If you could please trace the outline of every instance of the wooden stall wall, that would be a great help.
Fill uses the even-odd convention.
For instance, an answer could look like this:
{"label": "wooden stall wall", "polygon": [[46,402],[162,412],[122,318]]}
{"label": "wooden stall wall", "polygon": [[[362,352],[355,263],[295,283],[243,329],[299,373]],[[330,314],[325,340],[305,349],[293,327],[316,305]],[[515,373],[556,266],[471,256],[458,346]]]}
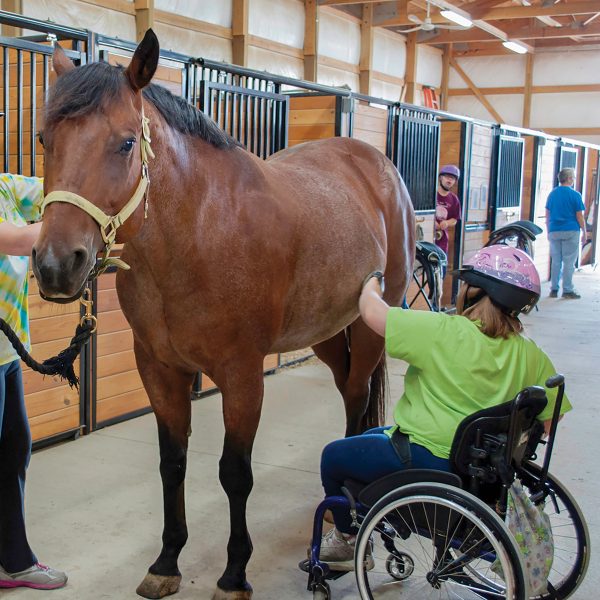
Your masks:
{"label": "wooden stall wall", "polygon": [[556,158],[557,142],[541,138],[542,146],[540,146],[538,159],[539,163],[539,178],[535,200],[535,206],[533,212],[533,221],[543,229],[543,233],[536,237],[534,261],[543,280],[549,280],[550,259],[549,245],[546,230],[545,207],[546,200],[549,194],[555,186],[556,176]]}
{"label": "wooden stall wall", "polygon": [[492,169],[492,152],[494,136],[493,127],[475,124],[472,127],[472,145],[470,171],[468,186],[467,205],[463,213],[465,225],[462,260],[468,259],[476,251],[485,245],[489,237],[489,192]]}
{"label": "wooden stall wall", "polygon": [[367,103],[358,101],[354,103],[353,112],[352,138],[361,140],[370,144],[386,155],[387,148],[388,126],[388,110],[384,108],[372,106]]}
{"label": "wooden stall wall", "polygon": [[336,133],[336,96],[308,95],[310,96],[290,96],[290,102],[288,143],[290,147],[304,142],[334,137]]}
{"label": "wooden stall wall", "polygon": [[586,209],[584,215],[585,220],[588,227],[588,234],[587,239],[592,242],[583,248],[581,260],[581,265],[591,264],[595,264],[596,260],[594,251],[598,242],[598,174],[598,164],[599,152],[591,147],[588,151],[587,172],[585,183],[584,198]]}
{"label": "wooden stall wall", "polygon": [[[78,391],[70,388],[68,384],[53,377],[43,376],[22,364],[26,407],[29,419],[33,441],[38,441],[61,434],[80,431],[80,397]],[[68,346],[79,321],[79,303],[61,304],[50,303],[41,299],[35,279],[31,273],[29,280],[29,292],[30,326],[32,345],[32,356],[40,361],[55,355]],[[80,363],[79,358],[74,365],[76,374],[80,375]]]}
{"label": "wooden stall wall", "polygon": [[[8,111],[2,100],[2,109],[6,114],[3,118],[8,120],[8,157],[5,152],[4,123],[0,123],[0,146],[4,171],[29,176],[43,176],[43,149],[36,135],[42,117],[44,97],[44,58],[42,54],[22,52],[21,91],[19,95],[17,59],[18,51],[9,47],[6,54],[0,51],[0,65],[5,76],[0,79],[0,98],[4,99],[6,82],[8,82]],[[23,365],[23,379],[27,412],[29,417],[33,441],[38,442],[57,435],[79,432],[81,423],[79,391],[70,388],[65,382],[52,377],[45,377]],[[68,346],[79,319],[79,303],[60,305],[42,301],[35,280],[30,272],[29,281],[29,306],[32,356],[41,361],[56,354]],[[19,102],[21,102],[21,133],[22,145],[19,149]],[[75,373],[80,374],[80,359],[75,362]],[[48,63],[47,76],[51,81],[54,77]],[[35,72],[32,78],[32,60]],[[32,132],[32,115],[34,119],[34,129]]]}

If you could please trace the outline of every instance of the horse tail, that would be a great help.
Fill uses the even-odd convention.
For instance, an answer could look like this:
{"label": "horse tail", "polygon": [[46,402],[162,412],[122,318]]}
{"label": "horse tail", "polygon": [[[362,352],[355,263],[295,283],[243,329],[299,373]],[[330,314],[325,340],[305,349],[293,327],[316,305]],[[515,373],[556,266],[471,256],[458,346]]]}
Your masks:
{"label": "horse tail", "polygon": [[367,429],[384,425],[386,416],[386,402],[388,386],[388,381],[386,357],[385,351],[383,352],[380,360],[372,374],[370,380],[370,385],[367,409],[364,415],[361,425],[363,431]]}

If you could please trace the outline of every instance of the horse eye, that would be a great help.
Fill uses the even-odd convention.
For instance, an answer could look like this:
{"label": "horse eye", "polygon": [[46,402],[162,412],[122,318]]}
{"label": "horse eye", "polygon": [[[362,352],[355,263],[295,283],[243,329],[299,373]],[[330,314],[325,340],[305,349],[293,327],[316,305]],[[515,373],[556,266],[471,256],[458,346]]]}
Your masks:
{"label": "horse eye", "polygon": [[124,141],[119,151],[121,155],[125,155],[131,152],[135,143],[135,138],[131,138]]}

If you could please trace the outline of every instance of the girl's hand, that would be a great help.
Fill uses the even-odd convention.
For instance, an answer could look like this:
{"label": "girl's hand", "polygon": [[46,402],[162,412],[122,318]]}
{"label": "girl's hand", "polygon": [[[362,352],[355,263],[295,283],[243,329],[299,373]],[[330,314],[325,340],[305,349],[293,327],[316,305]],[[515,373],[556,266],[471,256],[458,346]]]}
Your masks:
{"label": "girl's hand", "polygon": [[364,284],[362,292],[365,293],[375,292],[380,298],[383,295],[380,282],[378,277],[373,276]]}

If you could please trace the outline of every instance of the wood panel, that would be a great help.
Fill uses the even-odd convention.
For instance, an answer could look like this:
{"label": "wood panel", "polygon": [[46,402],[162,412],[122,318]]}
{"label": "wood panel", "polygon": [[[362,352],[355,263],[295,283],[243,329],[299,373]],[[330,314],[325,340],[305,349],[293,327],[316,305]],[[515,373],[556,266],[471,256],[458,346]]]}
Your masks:
{"label": "wood panel", "polygon": [[529,220],[530,216],[533,179],[534,174],[537,168],[537,164],[534,164],[534,158],[535,138],[531,136],[526,136],[524,139],[524,152],[523,175],[523,184],[521,208],[520,219],[524,219]]}
{"label": "wood panel", "polygon": [[336,96],[290,96],[288,145],[293,146],[308,141],[330,138],[335,136],[336,114]]}
{"label": "wood panel", "polygon": [[[33,441],[38,441],[51,436],[77,430],[80,426],[80,403],[79,392],[55,377],[43,376],[23,364],[23,380],[26,407],[29,418]],[[30,273],[28,295],[32,349],[31,354],[39,362],[56,355],[68,346],[79,321],[79,302],[61,305],[44,301],[39,295],[36,282]],[[79,376],[80,364],[79,358],[74,365],[75,372]]]}
{"label": "wood panel", "polygon": [[384,154],[386,153],[388,124],[388,113],[387,109],[371,106],[363,102],[356,102],[354,109],[353,133],[352,137],[371,144]]}
{"label": "wood panel", "polygon": [[543,233],[536,237],[535,248],[534,261],[542,279],[548,281],[550,273],[550,253],[546,230],[545,210],[545,206],[548,195],[555,186],[556,178],[555,165],[556,151],[557,147],[556,142],[549,140],[545,140],[545,144],[540,147],[539,158],[540,163],[539,174],[539,181],[535,204],[534,215],[534,222],[543,229]]}

